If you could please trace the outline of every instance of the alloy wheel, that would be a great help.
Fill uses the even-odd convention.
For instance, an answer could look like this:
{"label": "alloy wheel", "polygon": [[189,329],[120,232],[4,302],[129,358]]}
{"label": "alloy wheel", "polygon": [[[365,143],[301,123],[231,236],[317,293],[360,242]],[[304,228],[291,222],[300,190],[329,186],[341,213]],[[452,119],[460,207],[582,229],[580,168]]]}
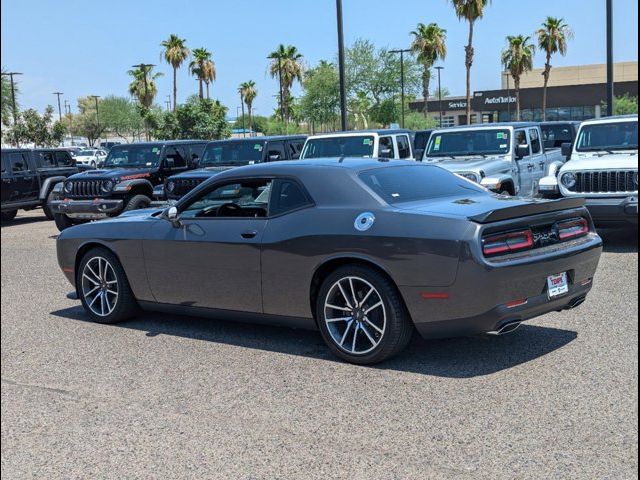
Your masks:
{"label": "alloy wheel", "polygon": [[351,354],[361,355],[370,352],[378,346],[384,337],[387,322],[386,309],[381,295],[371,283],[357,276],[348,276],[340,279],[333,284],[326,295],[324,306],[324,321],[332,339],[339,348]]}
{"label": "alloy wheel", "polygon": [[91,258],[86,262],[82,272],[81,288],[84,299],[87,306],[94,314],[101,317],[105,317],[111,314],[116,306],[118,298],[118,283],[114,268],[108,260],[100,256],[96,256]]}

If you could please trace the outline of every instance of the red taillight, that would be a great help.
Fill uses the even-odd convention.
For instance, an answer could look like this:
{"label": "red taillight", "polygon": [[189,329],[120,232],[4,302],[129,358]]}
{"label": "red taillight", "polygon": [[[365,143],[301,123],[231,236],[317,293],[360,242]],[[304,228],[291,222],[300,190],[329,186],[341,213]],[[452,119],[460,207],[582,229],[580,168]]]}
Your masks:
{"label": "red taillight", "polygon": [[557,223],[558,233],[560,240],[565,240],[585,235],[589,232],[589,224],[585,218],[579,218],[560,222]]}
{"label": "red taillight", "polygon": [[512,232],[488,236],[483,238],[482,242],[484,255],[491,256],[501,254],[511,253],[527,249],[532,248],[534,244],[533,239],[533,235],[531,230],[524,230],[522,231]]}

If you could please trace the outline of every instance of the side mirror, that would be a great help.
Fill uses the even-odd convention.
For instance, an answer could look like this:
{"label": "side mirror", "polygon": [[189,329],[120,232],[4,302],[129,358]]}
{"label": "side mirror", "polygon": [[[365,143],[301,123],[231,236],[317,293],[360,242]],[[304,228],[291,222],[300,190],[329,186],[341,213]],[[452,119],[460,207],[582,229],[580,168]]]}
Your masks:
{"label": "side mirror", "polygon": [[572,151],[573,146],[571,142],[565,142],[561,144],[561,154],[568,160],[570,159]]}
{"label": "side mirror", "polygon": [[165,212],[165,216],[168,221],[176,228],[180,227],[181,224],[179,218],[178,211],[177,207],[173,206],[170,206]]}
{"label": "side mirror", "polygon": [[379,151],[379,157],[382,158],[392,158],[393,156],[392,149],[390,148],[380,148]]}
{"label": "side mirror", "polygon": [[529,155],[529,145],[527,144],[518,144],[516,147],[516,159],[521,159]]}
{"label": "side mirror", "polygon": [[422,161],[422,160],[424,153],[424,149],[419,148],[414,150],[414,158],[418,161]]}

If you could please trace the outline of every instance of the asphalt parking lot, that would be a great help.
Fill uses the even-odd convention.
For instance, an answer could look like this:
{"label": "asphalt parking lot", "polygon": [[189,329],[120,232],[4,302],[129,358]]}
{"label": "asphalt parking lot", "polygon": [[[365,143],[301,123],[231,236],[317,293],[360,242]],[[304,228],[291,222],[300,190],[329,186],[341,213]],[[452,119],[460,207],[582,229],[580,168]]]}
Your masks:
{"label": "asphalt parking lot", "polygon": [[21,213],[13,223],[1,225],[2,370],[2,478],[604,478],[637,478],[638,284],[637,233],[614,231],[604,233],[606,246],[590,297],[578,310],[538,317],[512,334],[498,338],[484,336],[427,342],[415,336],[408,351],[376,368],[349,365],[330,356],[318,333],[184,317],[149,314],[121,325],[107,326],[88,322],[78,302],[65,297],[71,289],[58,268],[55,255],[55,226],[38,212]]}

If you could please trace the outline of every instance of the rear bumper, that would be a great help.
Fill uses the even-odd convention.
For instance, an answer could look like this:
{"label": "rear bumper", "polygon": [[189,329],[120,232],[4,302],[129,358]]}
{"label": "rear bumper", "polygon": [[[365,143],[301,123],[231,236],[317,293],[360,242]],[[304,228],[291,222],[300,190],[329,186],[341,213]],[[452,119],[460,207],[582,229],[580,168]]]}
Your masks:
{"label": "rear bumper", "polygon": [[624,198],[598,198],[586,199],[586,206],[590,213],[595,223],[599,225],[605,225],[628,224],[637,225],[638,221],[638,197],[634,195]]}
{"label": "rear bumper", "polygon": [[48,204],[51,210],[55,214],[63,214],[72,218],[87,219],[98,219],[119,214],[124,209],[124,201],[121,199],[102,199],[99,198],[91,200],[73,200],[69,199],[53,200]]}
{"label": "rear bumper", "polygon": [[[498,330],[507,323],[527,320],[551,312],[563,310],[581,302],[590,290],[602,249],[602,242],[596,234],[591,234],[580,242],[569,246],[564,250],[554,255],[511,264],[483,263],[469,259],[461,262],[455,284],[444,288],[414,287],[399,287],[418,332],[425,338],[441,338],[476,334]],[[549,299],[547,292],[547,276],[567,271],[570,290],[563,296]],[[527,302],[511,308],[506,304],[517,301]]]}

